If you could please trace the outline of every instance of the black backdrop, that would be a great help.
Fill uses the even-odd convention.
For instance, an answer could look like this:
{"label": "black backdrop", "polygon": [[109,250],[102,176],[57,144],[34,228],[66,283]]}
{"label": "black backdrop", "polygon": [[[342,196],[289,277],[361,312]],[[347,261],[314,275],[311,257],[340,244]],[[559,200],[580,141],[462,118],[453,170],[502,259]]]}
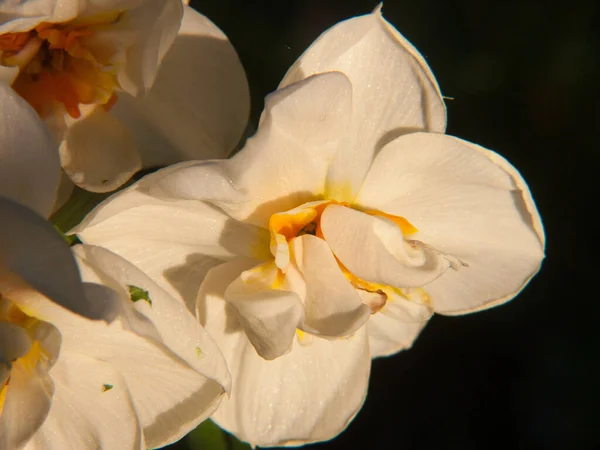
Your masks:
{"label": "black backdrop", "polygon": [[[315,449],[427,449],[431,448],[492,449],[577,449],[600,448],[599,331],[598,264],[595,210],[598,192],[594,172],[599,160],[597,96],[598,90],[592,83],[600,81],[598,18],[600,3],[596,0],[563,2],[541,1],[420,0],[391,0],[384,3],[383,14],[426,56],[448,101],[448,133],[493,149],[509,159],[528,181],[544,221],[547,235],[547,257],[540,273],[517,299],[499,308],[462,317],[434,317],[410,351],[374,361],[368,397],[364,407],[345,432],[333,441],[311,446]],[[192,5],[216,23],[230,38],[245,66],[252,94],[252,120],[255,125],[262,110],[264,96],[275,89],[288,67],[320,33],[342,19],[372,11],[377,2],[366,0],[327,1],[316,0],[260,1],[239,0],[192,1]],[[185,439],[171,449],[188,449]]]}

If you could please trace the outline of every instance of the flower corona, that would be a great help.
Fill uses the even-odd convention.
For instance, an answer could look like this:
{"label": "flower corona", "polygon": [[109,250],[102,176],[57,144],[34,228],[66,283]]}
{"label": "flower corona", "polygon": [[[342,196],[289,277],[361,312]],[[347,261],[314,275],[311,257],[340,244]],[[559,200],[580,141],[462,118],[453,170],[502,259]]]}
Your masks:
{"label": "flower corona", "polygon": [[102,21],[78,21],[58,24],[42,23],[28,31],[0,35],[0,65],[19,68],[19,72],[12,86],[38,113],[43,118],[47,118],[60,104],[73,119],[81,117],[80,105],[102,105],[107,109],[115,103],[117,98],[115,92],[118,87],[116,68],[110,63],[110,58],[89,47],[85,40],[94,35],[96,28],[105,28],[118,22],[120,14],[116,13]]}

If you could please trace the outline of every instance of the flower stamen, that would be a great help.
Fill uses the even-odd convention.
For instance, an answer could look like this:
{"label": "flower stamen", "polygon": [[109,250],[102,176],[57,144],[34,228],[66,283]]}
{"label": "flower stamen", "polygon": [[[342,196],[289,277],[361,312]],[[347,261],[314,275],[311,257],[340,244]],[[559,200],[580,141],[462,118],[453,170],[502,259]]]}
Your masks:
{"label": "flower stamen", "polygon": [[30,31],[4,34],[0,36],[0,64],[9,67],[19,67],[19,74],[13,83],[13,89],[35,109],[42,118],[49,116],[58,106],[62,105],[67,113],[75,119],[81,116],[80,105],[88,105],[95,104],[112,106],[116,100],[114,92],[118,86],[115,67],[97,58],[86,46],[86,39],[94,35],[93,26],[103,24],[102,23],[75,24],[65,23],[59,24],[41,23]]}
{"label": "flower stamen", "polygon": [[[289,246],[292,239],[305,235],[312,235],[325,240],[321,227],[321,217],[327,206],[334,204],[351,208],[372,216],[382,217],[393,222],[400,228],[404,236],[416,233],[418,230],[404,217],[392,215],[378,210],[361,208],[347,203],[333,200],[326,200],[307,203],[286,212],[273,214],[270,219],[269,224],[271,239],[270,249],[275,259],[275,263],[283,278],[290,262],[290,253]],[[399,296],[408,298],[400,289],[363,280],[348,270],[336,256],[337,264],[348,281],[359,292],[364,303],[370,307],[373,314],[379,311],[383,308],[390,297]],[[276,285],[281,286],[281,281]]]}

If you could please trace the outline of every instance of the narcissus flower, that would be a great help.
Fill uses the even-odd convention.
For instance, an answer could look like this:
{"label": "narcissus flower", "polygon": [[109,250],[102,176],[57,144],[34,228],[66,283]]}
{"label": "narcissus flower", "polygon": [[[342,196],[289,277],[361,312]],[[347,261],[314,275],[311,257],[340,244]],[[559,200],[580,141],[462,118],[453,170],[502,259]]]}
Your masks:
{"label": "narcissus flower", "polygon": [[[39,213],[47,213],[54,202],[59,163],[53,139],[34,111],[6,85],[0,85],[0,449],[96,449],[100,448],[141,450],[165,445],[178,439],[211,414],[230,385],[230,376],[219,350],[197,321],[185,308],[129,263],[104,249],[77,245],[75,252],[77,262],[63,238]],[[22,153],[13,153],[16,138],[21,138]],[[40,170],[41,163],[57,169],[49,171]]]}
{"label": "narcissus flower", "polygon": [[125,182],[139,167],[172,163],[186,159],[225,156],[237,143],[245,127],[249,106],[249,95],[243,71],[234,50],[219,29],[204,17],[179,0],[135,0],[66,2],[53,0],[4,2],[0,6],[0,81],[10,84],[38,113],[53,130],[59,143],[62,166],[73,182],[86,189],[101,192],[113,190]]}
{"label": "narcissus flower", "polygon": [[433,313],[462,314],[500,304],[516,296],[540,268],[544,250],[544,236],[540,218],[526,183],[514,167],[496,153],[444,133],[445,109],[437,83],[421,55],[377,11],[341,23],[323,34],[287,73],[279,89],[268,97],[257,133],[231,160],[178,164],[149,176],[103,203],[77,229],[83,241],[106,246],[133,262],[174,295],[179,295],[197,314],[226,357],[233,379],[233,392],[214,415],[215,422],[244,440],[260,446],[293,445],[330,439],[343,430],[360,409],[366,395],[371,357],[390,355],[410,346]]}

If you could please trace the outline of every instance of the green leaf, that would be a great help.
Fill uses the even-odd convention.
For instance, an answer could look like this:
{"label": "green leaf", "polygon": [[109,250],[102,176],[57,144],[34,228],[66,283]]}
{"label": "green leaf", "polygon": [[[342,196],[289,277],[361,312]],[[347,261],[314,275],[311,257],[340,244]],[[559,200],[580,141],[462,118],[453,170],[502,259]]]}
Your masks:
{"label": "green leaf", "polygon": [[150,306],[152,306],[152,302],[149,295],[149,292],[139,287],[132,285],[128,285],[129,292],[131,301],[136,302],[142,300],[146,301]]}
{"label": "green leaf", "polygon": [[75,234],[69,235],[64,234],[55,224],[54,227],[58,233],[59,232],[62,235],[64,239],[69,246],[72,246],[81,242]]}
{"label": "green leaf", "polygon": [[210,420],[206,420],[190,433],[187,438],[190,450],[249,450],[252,448],[247,444],[243,443],[233,436],[220,429],[215,423]]}
{"label": "green leaf", "polygon": [[[75,187],[68,201],[57,211],[50,217],[50,221],[61,233],[65,234],[75,226],[80,223],[83,218],[99,203],[106,198],[110,194],[106,193],[102,194],[89,192],[77,187]],[[75,235],[64,236],[70,244],[77,239]]]}

